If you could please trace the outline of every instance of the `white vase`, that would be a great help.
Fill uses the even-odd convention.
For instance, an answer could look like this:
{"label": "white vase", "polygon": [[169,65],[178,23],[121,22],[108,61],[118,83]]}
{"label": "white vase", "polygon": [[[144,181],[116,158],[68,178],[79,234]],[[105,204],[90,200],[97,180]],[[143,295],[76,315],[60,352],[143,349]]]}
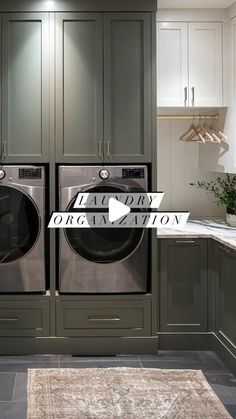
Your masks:
{"label": "white vase", "polygon": [[236,227],[236,214],[226,213],[226,220],[227,224],[228,224],[232,227]]}

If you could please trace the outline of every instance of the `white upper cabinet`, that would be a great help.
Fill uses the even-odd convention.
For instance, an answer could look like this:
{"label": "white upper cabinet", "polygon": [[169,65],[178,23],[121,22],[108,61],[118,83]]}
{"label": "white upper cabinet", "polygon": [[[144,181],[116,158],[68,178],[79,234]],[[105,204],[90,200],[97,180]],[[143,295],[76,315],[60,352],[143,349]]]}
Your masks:
{"label": "white upper cabinet", "polygon": [[190,23],[188,30],[189,60],[189,85],[190,101],[189,105],[200,107],[203,106],[211,107],[218,106],[222,106],[222,68],[223,64],[222,59],[222,23],[203,22],[205,23]]}
{"label": "white upper cabinet", "polygon": [[158,36],[157,60],[158,78],[157,76],[158,96],[158,106],[187,106],[188,72],[188,61],[187,24],[179,22],[164,22],[158,24],[157,36]]}
{"label": "white upper cabinet", "polygon": [[157,31],[157,104],[161,107],[212,107],[223,106],[222,80],[223,76],[222,67],[223,67],[222,50],[222,23],[218,22],[198,22],[194,23],[180,22],[159,22]]}

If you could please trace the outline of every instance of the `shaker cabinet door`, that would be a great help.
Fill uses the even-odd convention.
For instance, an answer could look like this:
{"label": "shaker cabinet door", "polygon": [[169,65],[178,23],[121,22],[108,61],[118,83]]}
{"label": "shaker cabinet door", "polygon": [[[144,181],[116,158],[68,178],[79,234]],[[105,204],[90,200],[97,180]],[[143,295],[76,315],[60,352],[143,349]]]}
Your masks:
{"label": "shaker cabinet door", "polygon": [[101,162],[103,158],[103,62],[102,37],[102,13],[67,13],[63,14],[59,13],[56,19],[56,149],[57,161],[70,162]]}
{"label": "shaker cabinet door", "polygon": [[187,23],[179,22],[159,22],[157,25],[157,105],[161,107],[168,106],[177,106],[179,107],[188,106],[188,50],[187,27]]}
{"label": "shaker cabinet door", "polygon": [[201,106],[223,106],[222,99],[222,69],[223,65],[222,56],[222,24],[219,22],[203,22],[199,23],[189,23],[189,87],[191,96],[190,98],[191,102],[190,105],[198,107]]}
{"label": "shaker cabinet door", "polygon": [[2,13],[2,20],[2,128],[3,160],[10,163],[22,161],[26,162],[35,162],[48,161],[49,141],[49,83],[48,52],[48,26],[49,22],[47,13]]}
{"label": "shaker cabinet door", "polygon": [[160,298],[161,310],[161,332],[202,332],[207,331],[207,239],[182,239],[170,240],[166,239],[161,241],[161,261],[160,280],[161,294]]}
{"label": "shaker cabinet door", "polygon": [[227,344],[228,341],[235,346],[236,344],[236,307],[235,303],[236,283],[236,251],[233,250],[225,246],[217,244],[216,263],[217,280],[216,289],[216,332],[220,339]]}
{"label": "shaker cabinet door", "polygon": [[152,118],[151,111],[151,69],[152,65],[151,60],[151,17],[149,13],[105,13],[104,16],[104,155],[105,161],[114,162],[135,162],[150,161],[151,155],[151,122]]}

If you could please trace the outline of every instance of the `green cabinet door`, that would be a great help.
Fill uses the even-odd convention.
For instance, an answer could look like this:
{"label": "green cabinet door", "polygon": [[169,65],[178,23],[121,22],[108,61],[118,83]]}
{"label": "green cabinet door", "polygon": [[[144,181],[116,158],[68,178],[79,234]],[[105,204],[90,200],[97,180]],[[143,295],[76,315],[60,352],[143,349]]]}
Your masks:
{"label": "green cabinet door", "polygon": [[203,239],[185,239],[187,240],[161,239],[160,272],[160,330],[163,332],[202,332],[207,331],[207,240]]}
{"label": "green cabinet door", "polygon": [[151,92],[151,70],[152,66],[151,55],[151,17],[149,13],[105,13],[104,16],[104,157],[106,162],[147,162],[151,160],[151,113],[152,109]]}
{"label": "green cabinet door", "polygon": [[2,95],[1,99],[2,103],[2,142],[4,150],[4,160],[9,163],[16,162],[39,162],[48,161],[49,139],[49,101],[48,36],[48,28],[49,22],[47,13],[2,13]]}
{"label": "green cabinet door", "polygon": [[236,252],[226,247],[217,244],[216,255],[216,328],[216,332],[219,337],[226,345],[230,343],[236,346],[236,305],[235,301],[236,291]]}
{"label": "green cabinet door", "polygon": [[81,162],[90,163],[103,161],[103,64],[102,35],[102,13],[58,13],[56,19],[56,157],[58,162]]}

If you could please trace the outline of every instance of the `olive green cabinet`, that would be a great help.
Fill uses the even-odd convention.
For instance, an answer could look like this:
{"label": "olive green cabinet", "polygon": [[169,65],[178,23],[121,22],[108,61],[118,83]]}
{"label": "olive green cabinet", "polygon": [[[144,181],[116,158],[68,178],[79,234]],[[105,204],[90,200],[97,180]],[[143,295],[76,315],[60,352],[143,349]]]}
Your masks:
{"label": "olive green cabinet", "polygon": [[151,13],[123,13],[58,13],[56,21],[56,154],[58,162],[82,162],[86,163],[99,162],[146,162],[151,160],[151,64]]}
{"label": "olive green cabinet", "polygon": [[160,246],[160,332],[202,332],[207,331],[207,239],[162,239]]}
{"label": "olive green cabinet", "polygon": [[48,161],[49,139],[49,96],[48,33],[49,21],[47,13],[2,13],[2,54],[1,58],[2,84],[1,100],[2,110],[1,143],[1,158],[2,162],[12,163],[17,162],[39,162]]}
{"label": "olive green cabinet", "polygon": [[8,337],[6,336],[16,337],[49,336],[50,331],[49,324],[49,301],[37,300],[32,301],[26,300],[9,300],[7,296],[4,301],[0,300],[0,337]]}
{"label": "olive green cabinet", "polygon": [[219,338],[223,340],[226,345],[228,342],[236,346],[236,305],[235,301],[236,291],[236,251],[233,250],[223,245],[216,244],[215,255],[216,283],[216,308],[215,312],[216,316],[216,327],[215,331],[219,337]]}
{"label": "olive green cabinet", "polygon": [[137,301],[130,300],[94,301],[89,300],[85,298],[83,301],[56,301],[57,325],[57,336],[69,336],[74,337],[78,336],[89,337],[102,336],[106,337],[123,336],[151,336],[151,301],[141,299]]}

